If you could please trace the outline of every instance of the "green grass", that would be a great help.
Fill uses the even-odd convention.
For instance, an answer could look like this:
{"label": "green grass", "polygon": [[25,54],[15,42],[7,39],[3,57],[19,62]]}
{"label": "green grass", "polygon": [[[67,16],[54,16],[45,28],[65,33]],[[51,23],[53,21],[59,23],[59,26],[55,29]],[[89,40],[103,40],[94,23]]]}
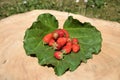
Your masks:
{"label": "green grass", "polygon": [[62,11],[71,12],[76,14],[80,14],[88,17],[97,18],[108,20],[120,22],[120,0],[89,0],[88,3],[85,3],[84,0],[80,0],[80,2],[78,3],[75,2],[75,0],[0,0],[0,19],[2,19],[11,15],[25,12],[30,11],[36,9],[46,9]]}

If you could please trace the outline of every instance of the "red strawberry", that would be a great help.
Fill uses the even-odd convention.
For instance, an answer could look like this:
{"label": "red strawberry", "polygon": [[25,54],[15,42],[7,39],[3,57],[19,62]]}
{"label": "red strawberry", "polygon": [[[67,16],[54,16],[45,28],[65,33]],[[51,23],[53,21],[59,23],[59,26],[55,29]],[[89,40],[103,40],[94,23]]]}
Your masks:
{"label": "red strawberry", "polygon": [[67,40],[67,38],[63,37],[61,37],[57,39],[57,44],[61,44],[59,45],[64,46],[66,44]]}
{"label": "red strawberry", "polygon": [[73,44],[78,44],[79,43],[77,38],[73,38],[72,41]]}
{"label": "red strawberry", "polygon": [[63,47],[62,51],[64,52],[62,53],[69,54],[71,52],[72,48],[72,42],[67,42],[67,44]]}
{"label": "red strawberry", "polygon": [[52,38],[52,33],[50,33],[46,35],[43,37],[43,40],[44,44],[48,44],[49,42]]}
{"label": "red strawberry", "polygon": [[69,34],[68,31],[67,31],[64,29],[61,30],[65,33],[65,37],[68,38],[69,38]]}
{"label": "red strawberry", "polygon": [[62,29],[58,29],[59,38],[60,37],[64,37],[65,35],[64,31]]}
{"label": "red strawberry", "polygon": [[53,46],[55,44],[55,40],[53,39],[52,38],[49,42],[49,46]]}
{"label": "red strawberry", "polygon": [[59,51],[55,51],[57,52],[54,52],[54,57],[59,60],[63,58],[63,53]]}
{"label": "red strawberry", "polygon": [[72,50],[75,54],[76,53],[80,50],[80,48],[79,44],[73,44],[72,46]]}
{"label": "red strawberry", "polygon": [[64,37],[65,34],[63,30],[61,29],[56,30],[54,33],[53,31],[53,35],[54,39],[57,39],[59,37]]}
{"label": "red strawberry", "polygon": [[64,46],[62,50],[63,53],[68,54],[71,52],[72,47],[70,46]]}

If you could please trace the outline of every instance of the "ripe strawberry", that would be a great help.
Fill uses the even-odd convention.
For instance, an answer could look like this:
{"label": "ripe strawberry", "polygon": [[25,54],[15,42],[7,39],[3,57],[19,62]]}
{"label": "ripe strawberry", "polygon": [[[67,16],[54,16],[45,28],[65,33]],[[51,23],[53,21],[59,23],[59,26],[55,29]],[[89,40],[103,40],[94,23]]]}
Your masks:
{"label": "ripe strawberry", "polygon": [[65,34],[62,29],[58,29],[57,31],[56,29],[54,33],[53,31],[53,35],[54,39],[57,39],[59,37],[64,37],[65,35]]}
{"label": "ripe strawberry", "polygon": [[46,35],[43,37],[43,40],[44,44],[48,44],[49,42],[52,38],[52,33],[50,33]]}
{"label": "ripe strawberry", "polygon": [[63,53],[68,54],[71,52],[72,47],[70,46],[64,46],[62,50]]}
{"label": "ripe strawberry", "polygon": [[67,44],[63,47],[62,51],[64,52],[62,53],[69,54],[71,52],[72,48],[72,42],[67,42]]}
{"label": "ripe strawberry", "polygon": [[51,39],[48,44],[49,46],[53,46],[55,44],[55,40],[53,39]]}
{"label": "ripe strawberry", "polygon": [[77,38],[73,38],[72,41],[73,44],[78,44],[79,43]]}
{"label": "ripe strawberry", "polygon": [[54,52],[54,57],[59,60],[63,58],[63,53],[59,51],[55,51],[57,52]]}
{"label": "ripe strawberry", "polygon": [[68,38],[69,38],[69,34],[68,31],[67,31],[64,29],[61,30],[65,33],[65,37]]}
{"label": "ripe strawberry", "polygon": [[57,39],[57,44],[61,44],[59,45],[64,46],[66,44],[67,40],[67,38],[63,37],[61,37]]}
{"label": "ripe strawberry", "polygon": [[80,50],[80,48],[79,44],[73,44],[72,46],[72,50],[75,54],[76,53]]}
{"label": "ripe strawberry", "polygon": [[64,37],[65,35],[64,31],[62,29],[58,29],[59,38],[60,37]]}

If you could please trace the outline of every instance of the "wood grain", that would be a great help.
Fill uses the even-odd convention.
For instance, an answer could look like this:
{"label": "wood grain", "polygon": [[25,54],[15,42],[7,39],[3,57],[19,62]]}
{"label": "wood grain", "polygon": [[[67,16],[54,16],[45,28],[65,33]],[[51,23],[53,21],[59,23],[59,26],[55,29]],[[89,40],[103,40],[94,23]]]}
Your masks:
{"label": "wood grain", "polygon": [[[35,10],[33,11],[21,14],[11,16],[0,21],[0,80],[120,80],[120,24],[116,22],[113,22],[95,19],[88,18],[80,15],[77,15],[69,13],[50,10]],[[41,13],[50,13],[56,16],[56,17],[59,21],[59,25],[61,28],[63,24],[69,15],[71,15],[82,22],[89,22],[93,25],[96,26],[97,29],[101,31],[103,40],[102,45],[102,49],[99,55],[95,55],[94,54],[93,59],[89,59],[87,63],[83,63],[73,72],[67,72],[62,76],[59,77],[55,75],[54,71],[52,68],[44,67],[39,65],[37,60],[35,57],[31,57],[26,55],[23,46],[23,39],[25,32],[25,30],[31,26],[32,22],[34,22],[39,14],[43,14]]]}

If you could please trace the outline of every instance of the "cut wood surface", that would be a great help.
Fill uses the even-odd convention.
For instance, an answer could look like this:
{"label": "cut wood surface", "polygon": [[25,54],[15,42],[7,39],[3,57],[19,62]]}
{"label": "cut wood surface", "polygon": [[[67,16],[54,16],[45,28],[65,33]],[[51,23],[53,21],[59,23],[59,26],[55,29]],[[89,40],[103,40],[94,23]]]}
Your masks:
{"label": "cut wood surface", "polygon": [[[79,15],[77,15],[65,12],[61,12],[52,10],[36,10],[29,12],[11,16],[7,18],[0,20],[0,80],[120,80],[120,24],[116,22],[113,22],[102,20],[97,19],[89,18]],[[97,55],[93,55],[93,58],[88,60],[87,63],[82,63],[75,71],[71,72],[67,71],[64,75],[60,76],[59,77],[55,75],[53,68],[49,67],[50,68],[46,67],[40,66],[36,57],[33,57],[27,56],[23,47],[23,38],[25,34],[26,29],[30,27],[35,20],[37,19],[38,15],[42,14],[43,13],[50,13],[54,15],[58,20],[59,22],[59,26],[62,27],[64,22],[67,18],[67,17],[71,15],[75,18],[82,22],[89,22],[93,25],[96,26],[97,29],[101,31],[103,40],[101,52]]]}

